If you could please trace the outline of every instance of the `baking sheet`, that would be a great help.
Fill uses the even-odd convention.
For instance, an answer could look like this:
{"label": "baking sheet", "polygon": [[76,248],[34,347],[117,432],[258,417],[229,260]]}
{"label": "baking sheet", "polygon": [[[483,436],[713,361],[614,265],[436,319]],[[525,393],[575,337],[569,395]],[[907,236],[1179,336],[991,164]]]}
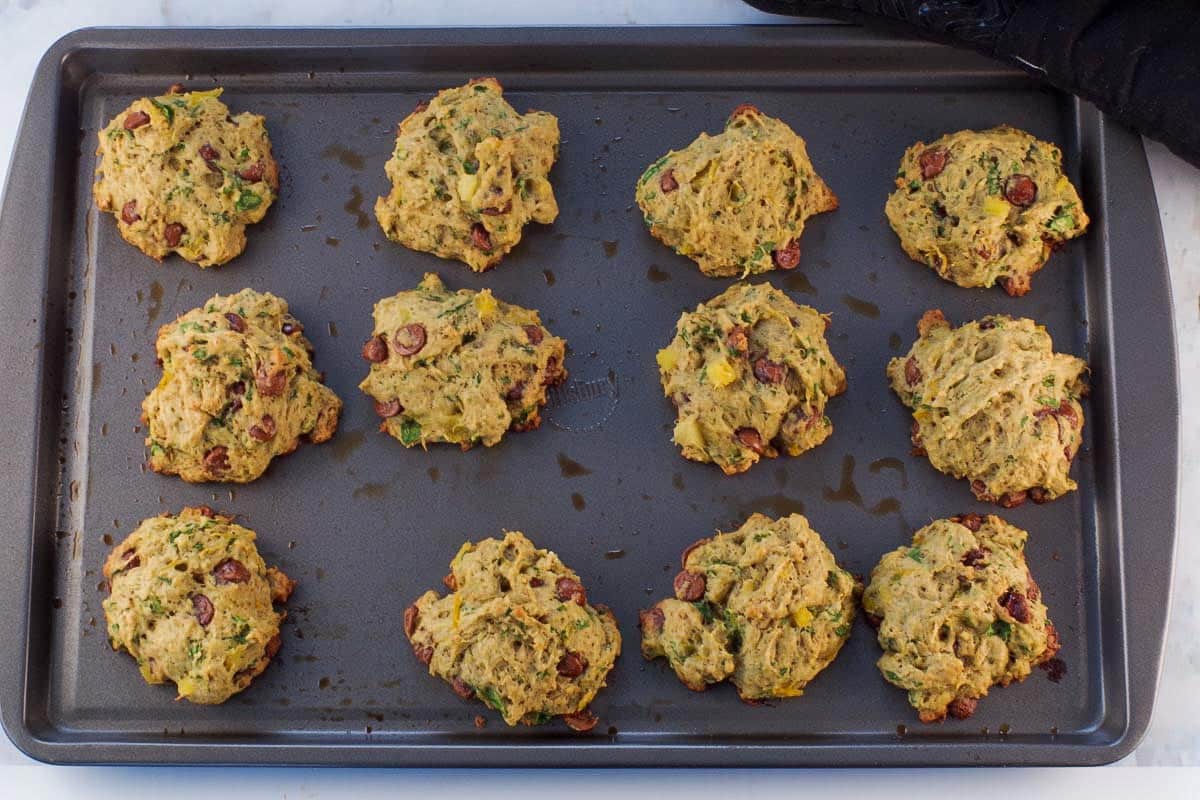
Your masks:
{"label": "baking sheet", "polygon": [[[71,35],[48,52],[35,80],[0,218],[4,383],[5,545],[1,710],[8,735],[31,756],[58,762],[497,765],[1085,764],[1114,760],[1132,749],[1148,722],[1161,654],[1175,527],[1178,407],[1167,273],[1149,175],[1139,141],[1076,100],[1036,86],[1020,73],[966,53],[832,25],[797,28],[374,30],[90,30]],[[877,676],[874,634],[860,618],[839,658],[797,700],[747,707],[727,685],[696,695],[638,652],[637,610],[668,594],[681,548],[718,528],[730,530],[750,513],[804,512],[847,569],[861,574],[930,519],[987,509],[965,487],[908,454],[909,415],[888,390],[882,367],[913,341],[917,317],[934,306],[957,322],[996,311],[1033,317],[1048,327],[1058,348],[1088,358],[1093,370],[1084,445],[1073,472],[1081,490],[1055,503],[1003,512],[1032,535],[1026,552],[1062,638],[1066,674],[1055,684],[1043,671],[982,701],[973,719],[922,726],[900,692]],[[682,460],[669,440],[674,411],[660,393],[653,353],[670,339],[678,313],[726,288],[648,237],[632,198],[637,175],[658,156],[720,126],[742,101],[788,121],[807,141],[814,164],[840,197],[840,210],[809,220],[799,270],[764,278],[833,317],[829,344],[848,372],[849,391],[829,404],[834,437],[803,457],[762,463],[741,477]],[[477,703],[462,702],[413,658],[401,631],[402,608],[440,580],[459,544],[505,529],[520,529],[581,573],[593,601],[610,604],[622,626],[624,653],[592,708],[603,721],[585,737],[557,725],[511,729]],[[139,402],[158,379],[152,344],[157,327],[212,296],[247,286],[284,295],[316,346],[316,364],[347,405],[334,441],[300,448],[249,486],[190,486],[143,470]],[[99,567],[109,547],[145,517],[203,502],[258,530],[263,556],[298,580],[279,658],[249,690],[215,709],[174,702],[171,688],[146,686],[125,654],[110,651],[103,632]],[[424,272],[540,310],[547,327],[570,342],[570,383],[554,398],[541,431],[509,437],[495,449],[409,451],[377,432],[370,400],[357,391],[373,301],[415,284]],[[194,89],[222,84],[230,108],[266,114],[283,181],[280,198],[235,262],[205,272],[174,257],[160,266],[128,246],[89,203],[95,131],[129,102],[181,79]],[[371,213],[398,122],[421,98],[484,73],[498,76],[512,105],[558,115],[564,142],[552,176],[562,213],[552,227],[531,226],[518,249],[487,274],[386,242]],[[896,164],[907,143],[956,129],[1004,122],[1059,143],[1094,221],[1092,231],[1054,257],[1025,298],[956,288],[904,257],[882,214]]]}

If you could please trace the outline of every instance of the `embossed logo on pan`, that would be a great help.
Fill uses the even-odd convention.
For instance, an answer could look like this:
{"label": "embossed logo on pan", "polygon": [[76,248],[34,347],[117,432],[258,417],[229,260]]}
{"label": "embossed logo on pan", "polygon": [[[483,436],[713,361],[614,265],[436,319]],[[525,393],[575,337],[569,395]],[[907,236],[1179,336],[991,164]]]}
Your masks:
{"label": "embossed logo on pan", "polygon": [[600,429],[615,410],[619,397],[619,380],[615,372],[604,363],[596,360],[581,368],[575,364],[569,364],[572,375],[567,382],[549,389],[546,411],[547,419],[558,429],[576,432],[586,432]]}

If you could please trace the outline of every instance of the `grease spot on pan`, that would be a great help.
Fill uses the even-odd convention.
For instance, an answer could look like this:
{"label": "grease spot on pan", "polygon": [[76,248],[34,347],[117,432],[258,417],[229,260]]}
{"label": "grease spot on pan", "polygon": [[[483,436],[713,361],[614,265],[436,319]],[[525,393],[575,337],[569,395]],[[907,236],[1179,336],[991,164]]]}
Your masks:
{"label": "grease spot on pan", "polygon": [[816,295],[818,292],[803,272],[793,272],[784,279],[784,285],[788,290],[808,295]]}
{"label": "grease spot on pan", "polygon": [[355,185],[351,187],[351,198],[344,204],[343,208],[356,218],[356,227],[359,229],[367,229],[370,224],[369,216],[363,211],[362,206],[364,196],[359,186]]}
{"label": "grease spot on pan", "polygon": [[840,484],[836,489],[829,486],[823,487],[822,493],[825,500],[829,502],[847,502],[862,508],[863,501],[854,481],[853,474],[855,466],[855,458],[847,454],[843,459]]}
{"label": "grease spot on pan", "polygon": [[379,499],[386,496],[388,488],[386,484],[368,482],[355,489],[352,496],[356,499],[361,497],[365,497],[373,499]]}
{"label": "grease spot on pan", "polygon": [[341,432],[335,436],[333,442],[329,446],[336,461],[343,464],[350,456],[365,440],[364,432],[358,430],[350,430]]}
{"label": "grease spot on pan", "polygon": [[845,294],[841,297],[843,304],[853,312],[861,316],[871,319],[877,319],[880,315],[880,309],[876,304]]}
{"label": "grease spot on pan", "polygon": [[906,469],[904,462],[897,458],[891,457],[884,457],[871,462],[868,468],[872,474],[880,474],[882,470],[886,469],[896,471],[901,479],[901,489],[908,489]]}
{"label": "grease spot on pan", "polygon": [[881,500],[872,507],[869,511],[872,515],[878,516],[882,516],[893,513],[898,513],[902,507],[900,503],[895,497],[889,497]]}
{"label": "grease spot on pan", "polygon": [[1060,683],[1067,673],[1067,664],[1060,658],[1052,658],[1040,664],[1039,667],[1046,672],[1047,678],[1054,683]]}
{"label": "grease spot on pan", "polygon": [[157,319],[161,310],[162,301],[164,294],[163,286],[158,281],[154,281],[151,285],[150,297],[151,301],[147,311],[147,321],[148,325]]}
{"label": "grease spot on pan", "polygon": [[648,268],[646,274],[647,280],[653,283],[661,283],[670,281],[672,277],[669,273],[663,270],[656,264],[651,264]]}
{"label": "grease spot on pan", "polygon": [[592,471],[578,462],[570,458],[565,454],[560,452],[557,457],[561,475],[566,478],[572,478],[591,474]]}
{"label": "grease spot on pan", "polygon": [[322,151],[320,155],[323,158],[336,160],[344,166],[354,170],[362,170],[365,166],[365,160],[362,155],[341,145],[331,144]]}

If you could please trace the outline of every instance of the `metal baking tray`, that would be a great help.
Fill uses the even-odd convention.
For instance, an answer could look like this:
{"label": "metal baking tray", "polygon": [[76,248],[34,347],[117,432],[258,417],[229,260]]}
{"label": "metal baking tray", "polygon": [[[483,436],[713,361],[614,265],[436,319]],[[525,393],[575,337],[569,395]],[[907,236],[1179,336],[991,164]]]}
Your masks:
{"label": "metal baking tray", "polygon": [[[836,25],[768,28],[383,30],[83,30],[55,44],[39,65],[16,148],[0,223],[0,382],[5,386],[0,424],[4,559],[0,561],[0,708],[8,735],[30,756],[57,763],[217,763],[494,766],[1100,764],[1129,753],[1145,730],[1154,700],[1168,603],[1176,515],[1178,402],[1169,284],[1152,185],[1140,141],[1083,103],[973,54]],[[753,512],[804,511],[848,569],[861,574],[930,519],[989,508],[973,501],[967,488],[908,454],[909,415],[887,389],[883,365],[913,339],[919,314],[935,306],[957,322],[996,311],[1031,316],[1048,326],[1059,349],[1086,357],[1092,369],[1084,447],[1074,470],[1080,490],[1048,506],[1025,505],[1004,515],[1032,533],[1027,554],[1062,636],[1066,673],[1055,683],[1042,671],[985,699],[973,719],[921,726],[900,692],[877,675],[874,634],[860,618],[839,658],[797,699],[751,708],[726,684],[696,695],[638,652],[637,610],[668,593],[682,547]],[[763,463],[737,478],[682,459],[668,439],[674,412],[660,393],[653,353],[670,339],[677,314],[727,287],[650,238],[632,201],[636,177],[658,155],[713,130],[743,101],[793,124],[842,205],[808,223],[799,271],[766,277],[800,301],[832,313],[831,348],[848,370],[849,391],[828,407],[836,429],[830,441],[801,457]],[[505,529],[521,529],[582,573],[592,599],[613,606],[625,640],[624,653],[593,707],[603,722],[587,736],[558,725],[512,729],[426,674],[402,638],[402,608],[439,580],[460,543]],[[211,296],[248,286],[284,295],[316,344],[316,364],[347,405],[334,442],[303,447],[249,486],[191,485],[144,471],[138,403],[158,378],[152,350],[155,328]],[[104,633],[98,571],[109,544],[149,516],[201,502],[238,515],[258,532],[265,557],[299,580],[278,659],[250,689],[217,708],[175,702],[170,686],[146,686],[126,654],[110,651]],[[503,298],[540,310],[552,330],[570,341],[570,383],[555,395],[542,429],[465,453],[447,445],[409,451],[377,432],[371,402],[356,389],[374,300],[412,286],[430,269],[455,287],[490,287]],[[96,130],[130,101],[176,82],[224,88],[231,107],[265,114],[283,174],[282,195],[237,261],[203,272],[175,257],[159,266],[124,243],[89,201]],[[516,251],[485,275],[387,242],[371,215],[398,120],[430,93],[480,75],[497,75],[514,105],[557,114],[564,141],[552,177],[563,213],[551,227],[532,226]],[[882,211],[905,145],[955,129],[1013,124],[1061,144],[1095,225],[1053,258],[1024,299],[953,287],[903,256]]]}

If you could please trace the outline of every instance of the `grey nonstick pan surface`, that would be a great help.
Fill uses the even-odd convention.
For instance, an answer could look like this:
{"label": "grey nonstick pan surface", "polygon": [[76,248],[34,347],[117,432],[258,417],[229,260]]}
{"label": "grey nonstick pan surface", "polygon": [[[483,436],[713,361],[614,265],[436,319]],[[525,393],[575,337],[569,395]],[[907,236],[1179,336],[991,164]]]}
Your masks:
{"label": "grey nonstick pan surface", "polygon": [[[795,28],[364,30],[85,30],[58,42],[38,68],[0,215],[0,340],[2,507],[0,709],[8,735],[31,756],[59,763],[219,763],[497,766],[1097,764],[1128,754],[1146,728],[1156,689],[1169,591],[1176,518],[1178,398],[1168,279],[1153,191],[1140,141],[1085,104],[976,55],[836,25]],[[799,698],[752,708],[725,685],[697,695],[638,653],[637,610],[668,594],[683,546],[754,513],[804,512],[847,569],[862,574],[931,518],[992,510],[908,451],[909,414],[888,390],[883,366],[913,340],[917,318],[931,307],[957,322],[996,312],[1032,317],[1049,327],[1057,349],[1086,357],[1092,368],[1084,446],[1072,472],[1081,489],[1057,502],[1002,513],[1031,534],[1027,555],[1063,641],[1064,674],[994,690],[970,720],[921,726],[902,694],[878,676],[873,631],[859,618],[841,655]],[[764,462],[739,477],[683,460],[669,440],[674,410],[661,395],[653,353],[669,341],[679,313],[727,288],[649,237],[633,201],[633,186],[647,163],[721,123],[743,101],[785,120],[806,138],[815,166],[841,199],[840,209],[809,221],[798,271],[761,277],[833,317],[829,344],[848,372],[849,391],[829,404],[833,438],[802,457]],[[402,609],[440,579],[461,542],[519,529],[580,572],[592,600],[610,605],[621,624],[625,650],[593,708],[603,721],[584,736],[557,725],[513,729],[427,675],[402,637]],[[191,485],[144,470],[140,400],[159,378],[152,347],[156,328],[213,295],[250,287],[285,296],[316,346],[316,364],[347,405],[334,441],[300,449],[248,486]],[[110,650],[104,634],[99,569],[108,548],[146,517],[200,503],[234,514],[257,531],[263,555],[299,581],[278,659],[250,689],[217,708],[175,702],[170,686],[146,686],[127,655]],[[425,271],[535,309],[570,344],[568,384],[552,398],[542,429],[464,453],[453,447],[407,450],[378,432],[371,401],[355,388],[366,370],[358,354],[377,298],[414,286]],[[196,89],[222,84],[230,107],[265,114],[284,179],[280,198],[236,261],[205,272],[174,257],[160,266],[128,246],[89,200],[96,130],[131,101],[181,80]],[[519,248],[487,274],[386,242],[371,213],[398,123],[421,98],[479,75],[497,75],[517,109],[538,108],[558,115],[564,141],[552,176],[562,213],[551,227],[530,226]],[[1094,227],[1053,257],[1024,298],[954,287],[904,256],[882,208],[904,147],[945,131],[1010,123],[1061,145]]]}

